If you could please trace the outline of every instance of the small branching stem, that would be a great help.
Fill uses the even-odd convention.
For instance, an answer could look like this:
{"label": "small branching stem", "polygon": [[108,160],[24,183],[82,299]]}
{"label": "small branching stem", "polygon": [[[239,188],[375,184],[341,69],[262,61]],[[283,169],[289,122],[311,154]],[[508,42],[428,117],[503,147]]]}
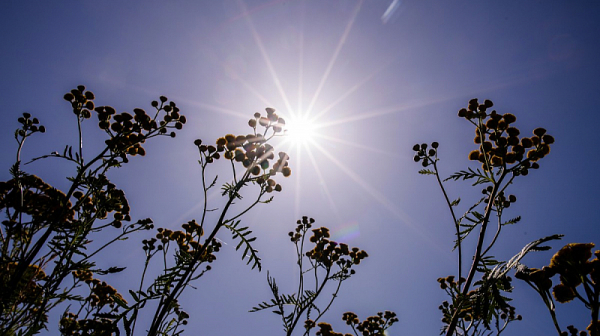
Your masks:
{"label": "small branching stem", "polygon": [[239,191],[243,185],[241,182],[246,181],[248,177],[248,171],[234,187],[234,191],[231,193],[227,202],[214,229],[194,256],[193,260],[188,264],[190,265],[186,270],[180,281],[179,280],[173,289],[166,298],[165,300],[160,303],[155,314],[150,328],[148,332],[148,336],[157,336],[161,324],[170,308],[171,304],[188,282],[193,272],[195,263],[198,263],[210,243],[225,223],[225,216],[229,208],[233,203],[235,196]]}
{"label": "small branching stem", "polygon": [[[489,196],[488,202],[483,220],[481,224],[481,227],[474,258],[465,283],[462,289],[462,294],[464,298],[468,293],[472,282],[477,271],[477,267],[481,259],[486,230],[489,223],[490,216],[493,209],[495,199],[503,180],[507,174],[507,170],[503,170],[498,181],[494,181],[493,188]],[[462,302],[456,307],[446,333],[446,336],[453,336],[459,319],[459,314],[462,308]]]}
{"label": "small branching stem", "polygon": [[441,190],[442,190],[445,199],[452,216],[455,226],[457,239],[458,259],[458,279],[461,279],[462,275],[462,240],[460,234],[460,224],[455,215],[452,204],[448,196],[446,191],[440,178],[436,160],[432,160],[436,178]]}

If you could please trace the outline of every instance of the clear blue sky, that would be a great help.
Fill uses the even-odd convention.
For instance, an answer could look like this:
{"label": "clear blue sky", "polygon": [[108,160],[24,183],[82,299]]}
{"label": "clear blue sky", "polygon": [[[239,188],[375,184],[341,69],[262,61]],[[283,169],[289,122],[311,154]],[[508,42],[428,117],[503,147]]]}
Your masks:
{"label": "clear blue sky", "polygon": [[[258,237],[257,246],[266,268],[277,278],[283,291],[295,286],[294,251],[286,236],[300,215],[309,215],[344,240],[369,252],[370,256],[344,288],[326,320],[335,322],[336,331],[347,332],[340,322],[341,313],[352,309],[362,318],[382,310],[395,310],[401,320],[388,335],[436,335],[441,325],[438,306],[445,297],[434,279],[455,273],[455,255],[451,253],[453,227],[434,179],[416,174],[420,167],[412,161],[414,143],[439,141],[442,172],[447,175],[468,165],[467,155],[472,148],[473,129],[455,114],[470,98],[493,99],[497,111],[514,113],[523,133],[542,125],[557,139],[550,155],[541,162],[541,169],[518,181],[511,190],[518,198],[509,215],[523,215],[523,223],[507,229],[496,254],[508,258],[531,240],[555,233],[565,233],[565,242],[600,242],[598,158],[600,89],[600,1],[464,1],[402,0],[391,14],[382,18],[392,0],[262,1],[0,1],[0,99],[2,105],[0,178],[6,179],[14,157],[16,117],[28,110],[46,126],[47,133],[28,142],[25,159],[63,149],[65,144],[76,144],[75,118],[61,96],[80,83],[96,93],[97,103],[112,105],[120,111],[149,107],[149,102],[164,94],[176,102],[189,121],[175,139],[160,139],[147,146],[148,155],[111,174],[111,178],[126,191],[136,218],[153,217],[158,226],[173,227],[200,215],[201,192],[194,138],[212,141],[227,133],[248,133],[246,121],[255,112],[272,105],[283,117],[296,114],[320,115],[321,133],[333,139],[321,139],[307,150],[290,152],[294,176],[283,183],[283,190],[270,205],[258,208],[244,219]],[[189,335],[277,335],[281,324],[274,313],[246,313],[259,302],[270,299],[264,273],[245,266],[226,231],[220,237],[226,244],[213,270],[182,301],[192,316]],[[548,315],[532,290],[517,290],[515,304],[525,320],[512,325],[509,335],[546,335],[554,332]],[[74,174],[71,166],[48,161],[29,165],[28,169],[58,187],[65,186],[64,174]],[[141,242],[134,240],[105,256],[104,263],[126,266],[141,258]],[[450,194],[471,200],[479,192],[462,183],[450,183]],[[103,142],[92,121],[84,144],[91,152]],[[140,269],[134,265],[114,280],[123,290]],[[566,312],[561,322],[584,328],[590,319]],[[525,259],[532,266],[543,266],[553,253],[547,252]]]}

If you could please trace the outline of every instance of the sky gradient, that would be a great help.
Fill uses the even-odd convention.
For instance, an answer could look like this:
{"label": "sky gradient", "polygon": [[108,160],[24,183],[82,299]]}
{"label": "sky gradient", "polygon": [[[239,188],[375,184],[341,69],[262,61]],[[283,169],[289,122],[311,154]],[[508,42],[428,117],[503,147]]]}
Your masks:
{"label": "sky gradient", "polygon": [[[202,197],[194,138],[210,142],[228,133],[245,134],[251,130],[246,123],[253,113],[273,106],[283,118],[305,115],[321,126],[314,144],[289,150],[293,176],[282,181],[283,190],[271,204],[256,208],[243,219],[259,238],[256,242],[265,269],[275,276],[283,291],[296,288],[295,249],[286,236],[300,216],[307,215],[331,229],[334,238],[366,250],[370,256],[357,270],[358,274],[347,282],[325,320],[333,323],[336,331],[348,333],[340,319],[343,312],[355,311],[361,319],[382,310],[395,310],[400,320],[388,335],[438,335],[441,325],[438,305],[446,298],[435,279],[455,273],[456,255],[451,251],[454,227],[434,178],[417,174],[421,166],[413,162],[413,144],[438,141],[442,175],[476,165],[466,159],[473,145],[473,128],[456,114],[472,98],[491,99],[500,113],[513,113],[523,134],[542,126],[557,139],[549,156],[542,161],[540,169],[516,181],[511,192],[519,198],[506,216],[522,215],[524,221],[505,230],[495,255],[508,259],[530,241],[556,233],[566,234],[563,242],[554,243],[555,250],[567,242],[600,242],[599,219],[598,136],[600,96],[600,1],[435,1],[431,0],[223,1],[131,1],[0,1],[0,98],[2,105],[0,178],[7,180],[17,146],[13,136],[17,117],[26,111],[41,120],[48,132],[27,141],[24,161],[77,143],[76,119],[62,95],[81,83],[96,94],[96,105],[112,105],[120,112],[149,106],[161,94],[176,102],[189,121],[175,139],[159,139],[146,145],[147,157],[138,157],[109,176],[127,194],[134,218],[152,217],[157,226],[173,228],[200,215]],[[282,332],[276,314],[246,312],[260,302],[270,299],[265,270],[260,273],[245,265],[227,231],[218,236],[225,244],[213,268],[181,302],[192,316],[186,335],[276,335]],[[554,333],[549,316],[536,293],[517,282],[514,304],[525,319],[509,326],[509,335],[546,335]],[[103,257],[105,265],[131,266],[114,280],[117,288],[125,289],[139,274],[142,262],[141,235]],[[59,189],[66,185],[65,175],[75,174],[73,167],[59,162],[37,161],[25,167]],[[577,302],[559,308],[560,323],[584,329],[589,322]],[[92,154],[104,140],[93,118],[85,127],[84,149]],[[450,197],[476,200],[480,191],[463,182],[449,182]],[[548,263],[553,251],[527,256],[525,263],[537,268]]]}

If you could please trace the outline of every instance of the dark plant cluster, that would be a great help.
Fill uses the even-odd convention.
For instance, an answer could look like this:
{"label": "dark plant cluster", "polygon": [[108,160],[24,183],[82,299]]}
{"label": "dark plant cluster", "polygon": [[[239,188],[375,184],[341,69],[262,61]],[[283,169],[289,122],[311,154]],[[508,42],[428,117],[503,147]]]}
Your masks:
{"label": "dark plant cluster", "polygon": [[85,336],[108,335],[113,335],[118,333],[118,328],[112,319],[106,318],[92,318],[78,319],[78,315],[71,313],[64,314],[59,323],[59,330],[61,335],[70,336]]}
{"label": "dark plant cluster", "polygon": [[107,219],[108,215],[112,213],[114,217],[109,224],[116,228],[122,228],[122,221],[131,221],[130,210],[129,204],[125,196],[125,193],[108,180],[104,174],[97,177],[93,176],[89,176],[84,179],[81,190],[74,191],[72,195],[76,200],[73,210],[79,214],[80,221],[86,219],[94,218],[101,219]]}
{"label": "dark plant cluster", "polygon": [[495,167],[505,167],[516,164],[515,168],[513,173],[527,175],[529,169],[535,169],[539,168],[538,160],[543,158],[550,153],[550,145],[554,143],[554,137],[546,133],[545,128],[536,128],[530,137],[519,137],[521,131],[513,125],[517,119],[512,113],[498,114],[496,110],[488,111],[493,105],[492,101],[486,100],[480,105],[477,99],[471,99],[467,108],[459,109],[458,116],[467,119],[476,126],[474,142],[480,146],[478,150],[474,150],[469,153],[469,160],[478,161],[482,164],[482,169],[491,171]]}
{"label": "dark plant cluster", "polygon": [[[127,155],[139,155],[144,156],[146,152],[142,145],[148,138],[158,135],[176,136],[175,130],[169,133],[168,129],[174,129],[181,130],[186,121],[186,117],[180,114],[180,110],[173,101],[169,102],[167,98],[161,95],[159,101],[152,101],[151,106],[157,110],[152,118],[144,109],[138,108],[133,109],[133,115],[127,112],[117,113],[113,106],[95,106],[94,102],[95,96],[93,92],[85,90],[85,86],[81,85],[64,95],[64,99],[70,102],[73,108],[73,112],[78,116],[78,120],[89,119],[92,115],[91,110],[97,112],[99,128],[105,131],[111,137],[105,141],[109,150],[120,157],[123,162],[128,162]],[[164,112],[162,120],[158,119],[160,112]],[[112,164],[117,164],[116,159]]]}
{"label": "dark plant cluster", "polygon": [[[306,252],[306,256],[313,260],[315,263],[324,265],[326,267],[331,267],[334,262],[346,273],[353,265],[359,265],[362,260],[369,256],[365,251],[353,246],[351,250],[348,245],[344,243],[338,243],[329,239],[330,238],[329,229],[325,227],[312,230],[313,234],[309,240],[316,245],[312,250]],[[349,270],[353,275],[354,271]]]}
{"label": "dark plant cluster", "polygon": [[158,228],[155,238],[143,241],[145,250],[153,250],[155,242],[158,242],[157,250],[168,250],[169,244],[174,242],[180,251],[194,255],[198,252],[203,253],[199,260],[201,262],[213,262],[217,257],[213,254],[220,251],[221,244],[218,240],[212,239],[207,249],[203,249],[199,240],[203,235],[203,230],[195,220],[182,224],[182,230],[174,231],[163,228]]}
{"label": "dark plant cluster", "polygon": [[[286,335],[291,335],[299,321],[304,320],[304,335],[308,336],[311,330],[318,327],[316,335],[323,336],[346,336],[352,334],[343,334],[334,332],[332,326],[328,323],[319,321],[325,313],[330,308],[340,289],[341,283],[356,273],[352,266],[360,264],[368,255],[365,251],[355,247],[351,249],[346,243],[338,243],[330,239],[329,229],[325,227],[313,228],[315,219],[304,216],[297,221],[295,230],[288,233],[291,242],[295,244],[300,275],[298,290],[292,295],[280,294],[274,279],[268,275],[267,279],[274,298],[269,302],[265,301],[253,308],[251,312],[274,308],[273,312],[281,316],[283,322]],[[382,335],[385,330],[398,320],[395,313],[387,311],[370,317],[360,323],[356,314],[348,312],[344,314],[343,319],[347,324],[352,326],[355,334],[359,332],[363,335]],[[324,308],[317,305],[315,300],[322,294],[326,284],[332,282],[336,287],[329,302],[325,304]],[[314,245],[311,250],[305,251],[307,240]],[[291,305],[291,312],[285,312],[285,305]],[[310,278],[315,280],[309,285]],[[309,289],[313,286],[315,290]]]}
{"label": "dark plant cluster", "polygon": [[[442,311],[443,332],[448,336],[457,334],[472,335],[486,334],[494,330],[498,335],[504,331],[509,322],[522,319],[509,303],[510,299],[506,294],[512,292],[511,279],[506,274],[508,270],[517,266],[519,261],[527,252],[547,249],[538,245],[546,241],[561,238],[557,235],[543,238],[531,243],[512,259],[508,261],[497,260],[490,253],[497,242],[504,227],[515,224],[521,220],[520,216],[505,220],[503,216],[505,210],[518,200],[516,196],[508,193],[508,187],[513,184],[515,177],[528,175],[529,169],[539,169],[539,160],[550,154],[550,145],[554,143],[554,138],[542,128],[536,128],[531,137],[522,137],[519,129],[514,126],[517,119],[512,113],[501,114],[491,109],[494,105],[489,99],[480,104],[478,99],[471,99],[467,107],[459,110],[458,116],[470,122],[475,128],[474,142],[480,147],[470,152],[469,159],[481,163],[481,169],[468,168],[455,173],[442,181],[438,169],[438,157],[439,143],[433,142],[430,146],[425,143],[412,146],[415,152],[414,161],[420,162],[425,169],[418,172],[425,175],[434,175],[443,193],[454,224],[456,237],[454,246],[458,253],[458,275],[438,279],[440,286],[451,298],[438,307]],[[455,210],[461,202],[460,198],[451,200],[443,183],[452,180],[470,180],[474,180],[473,186],[484,185],[481,198],[468,208],[462,216],[457,216]],[[463,278],[463,246],[468,236],[477,230],[479,231],[474,246],[471,267]],[[489,229],[496,221],[496,230],[490,238]]]}
{"label": "dark plant cluster", "polygon": [[16,135],[22,137],[26,137],[31,135],[36,132],[45,133],[46,129],[44,125],[39,125],[39,121],[38,118],[32,117],[30,113],[24,112],[22,117],[18,117],[18,122],[23,125],[21,128],[16,130]]}
{"label": "dark plant cluster", "polygon": [[[480,329],[491,330],[490,320],[487,316],[494,316],[497,330],[503,330],[508,323],[517,320],[522,320],[522,316],[516,314],[514,307],[507,302],[511,300],[500,293],[512,291],[511,278],[508,276],[504,276],[494,280],[493,284],[483,279],[477,283],[478,287],[470,291],[464,296],[461,293],[461,285],[466,282],[466,278],[461,278],[457,281],[454,276],[448,276],[437,280],[441,288],[447,292],[448,296],[452,298],[452,302],[445,301],[437,308],[443,313],[442,322],[447,325],[450,324],[455,313],[458,318],[469,324],[465,329],[482,330]],[[456,309],[460,306],[460,310]]]}
{"label": "dark plant cluster", "polygon": [[[272,177],[279,173],[286,177],[291,176],[291,169],[288,163],[289,156],[283,152],[279,152],[276,160],[273,146],[267,143],[273,136],[281,135],[285,126],[285,120],[278,116],[273,108],[266,108],[267,113],[267,117],[262,117],[260,113],[255,113],[255,118],[249,120],[249,126],[253,129],[253,133],[245,135],[238,135],[228,134],[216,140],[216,146],[203,144],[202,140],[198,139],[193,142],[198,148],[202,156],[202,163],[211,163],[222,156],[233,163],[242,163],[243,166],[253,177],[248,176],[248,181],[254,181],[263,187],[266,192],[270,193],[274,191],[280,192],[283,188]],[[258,131],[258,124],[265,129],[261,132]]]}
{"label": "dark plant cluster", "polygon": [[[580,301],[591,311],[591,321],[586,330],[592,336],[600,335],[600,322],[598,318],[600,307],[600,251],[591,252],[595,245],[591,243],[570,243],[561,248],[552,258],[549,265],[541,268],[541,269],[522,267],[516,272],[516,277],[527,282],[531,287],[535,289],[549,308],[556,325],[558,326],[554,312],[554,306],[552,302],[552,297],[558,302],[566,303],[576,299]],[[587,335],[586,331],[579,331],[571,325],[568,330],[571,335]],[[559,275],[559,282],[553,286],[552,278]],[[566,330],[560,334],[568,335]],[[552,295],[550,294],[552,288]]]}
{"label": "dark plant cluster", "polygon": [[[52,187],[36,175],[23,174],[22,176],[0,183],[0,211],[5,211],[8,217],[2,223],[5,228],[3,240],[15,244],[11,248],[19,248],[31,242],[31,236],[48,225],[52,221],[58,221],[67,227],[71,226],[75,213],[70,201],[66,201],[66,196],[63,192]],[[29,220],[24,220],[20,214],[30,215]],[[4,253],[8,253],[9,245],[6,244]]]}
{"label": "dark plant cluster", "polygon": [[[391,311],[386,311],[384,312],[378,312],[376,315],[368,317],[361,322],[356,314],[352,312],[347,312],[343,314],[342,319],[347,325],[351,327],[355,335],[370,336],[381,336],[385,335],[385,331],[395,323],[399,321],[395,313]],[[349,333],[342,334],[342,333],[335,332],[330,324],[325,322],[320,322],[318,325],[319,329],[316,333],[317,336],[354,336]]]}
{"label": "dark plant cluster", "polygon": [[[79,140],[77,146],[66,146],[62,153],[56,152],[32,159],[29,163],[44,159],[62,159],[75,164],[76,176],[67,177],[70,184],[66,192],[54,188],[35,175],[31,175],[21,170],[21,153],[26,139],[35,133],[44,133],[47,129],[27,112],[17,119],[22,126],[14,132],[18,145],[16,162],[11,169],[12,179],[0,183],[0,207],[5,217],[2,223],[0,246],[1,253],[0,272],[2,279],[0,291],[0,334],[24,333],[33,334],[46,327],[49,312],[62,302],[79,303],[78,314],[69,313],[70,305],[64,313],[60,329],[67,334],[105,334],[116,327],[115,316],[108,316],[127,303],[116,289],[105,282],[94,278],[91,269],[98,274],[103,275],[120,272],[125,268],[113,267],[106,269],[96,268],[93,257],[115,242],[126,238],[135,231],[152,229],[153,225],[151,219],[144,219],[131,223],[130,209],[124,193],[108,180],[106,173],[110,168],[127,162],[127,155],[145,154],[141,144],[151,137],[165,133],[164,129],[171,127],[180,129],[186,117],[173,118],[172,114],[179,111],[172,102],[165,106],[166,98],[161,97],[162,104],[152,103],[157,109],[157,116],[150,118],[140,109],[134,109],[135,117],[124,112],[118,115],[110,106],[95,107],[95,95],[81,85],[63,96],[70,103],[77,120]],[[83,135],[81,123],[92,116],[92,111],[97,111],[100,122],[99,126],[109,134],[105,149],[87,162],[83,159]],[[121,229],[114,237],[104,234],[102,238],[92,239],[93,235],[110,226]],[[158,126],[154,121],[161,111],[170,112],[172,123],[164,121]],[[79,296],[81,284],[86,284],[90,292],[88,296]],[[72,286],[64,281],[71,273],[75,278]]]}

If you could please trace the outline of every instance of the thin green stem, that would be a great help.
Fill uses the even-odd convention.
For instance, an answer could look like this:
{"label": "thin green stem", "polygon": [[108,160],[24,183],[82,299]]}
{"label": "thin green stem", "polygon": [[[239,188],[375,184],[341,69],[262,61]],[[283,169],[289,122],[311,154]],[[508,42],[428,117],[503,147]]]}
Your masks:
{"label": "thin green stem", "polygon": [[[490,193],[483,221],[482,222],[475,253],[471,267],[462,291],[463,299],[466,298],[472,282],[477,271],[477,267],[482,258],[482,250],[487,227],[489,223],[489,219],[491,214],[496,196],[500,186],[506,174],[506,170],[503,170],[498,181],[494,183],[492,192]],[[459,318],[459,313],[462,308],[462,302],[459,302],[458,306],[456,307],[446,333],[446,336],[451,336],[454,334]]]}
{"label": "thin green stem", "polygon": [[455,215],[452,204],[448,196],[446,191],[440,178],[436,160],[432,160],[436,178],[441,190],[442,190],[445,199],[449,209],[455,225],[457,239],[458,259],[458,279],[462,279],[462,240],[460,234],[460,224]]}

